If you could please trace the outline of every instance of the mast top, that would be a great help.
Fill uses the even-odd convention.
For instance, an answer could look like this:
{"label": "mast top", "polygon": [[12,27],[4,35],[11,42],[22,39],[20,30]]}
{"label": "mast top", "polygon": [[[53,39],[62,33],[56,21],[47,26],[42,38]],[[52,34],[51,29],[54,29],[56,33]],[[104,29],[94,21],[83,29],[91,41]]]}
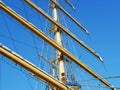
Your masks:
{"label": "mast top", "polygon": [[[53,3],[63,12],[72,20],[74,21],[72,22],[75,22],[88,36],[89,34],[89,33],[87,29],[80,23],[74,18],[65,10],[63,10],[65,9],[61,7],[58,3],[53,0],[50,1]],[[71,6],[72,4],[67,0],[65,1]],[[69,2],[70,3],[68,3],[68,2]]]}

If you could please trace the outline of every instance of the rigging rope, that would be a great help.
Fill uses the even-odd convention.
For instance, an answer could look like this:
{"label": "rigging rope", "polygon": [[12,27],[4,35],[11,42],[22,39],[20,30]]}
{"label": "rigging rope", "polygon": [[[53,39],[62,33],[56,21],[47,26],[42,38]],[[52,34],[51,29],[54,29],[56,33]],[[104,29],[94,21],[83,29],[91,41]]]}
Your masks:
{"label": "rigging rope", "polygon": [[[32,45],[25,42],[20,41],[13,38],[14,42],[17,43],[27,46],[31,48],[35,49],[35,46]],[[7,38],[5,39],[10,39],[11,41],[11,38],[0,33],[0,37]],[[44,52],[45,52],[47,51],[40,48],[36,48],[43,51]],[[49,51],[49,53],[51,53],[56,54],[53,52]]]}
{"label": "rigging rope", "polygon": [[[32,45],[34,45],[37,56],[38,60],[39,60],[38,65],[38,67],[40,67],[40,63],[39,63],[40,61],[40,57],[38,56],[39,52],[35,39],[35,37],[33,33],[31,33],[31,34],[33,41],[34,44]],[[29,18],[26,7],[25,6],[24,1],[23,4],[25,12],[26,18],[29,22]],[[39,90],[39,87],[38,89],[39,85],[39,81],[37,79],[36,82],[35,90]],[[31,84],[28,78],[26,77],[31,87],[32,89],[33,87],[31,85]],[[34,89],[33,88],[33,90],[34,90]]]}
{"label": "rigging rope", "polygon": [[[73,49],[72,49],[78,59],[78,55],[72,40],[73,41],[72,38],[69,37],[66,37],[66,39],[63,39],[64,41],[67,40],[67,43],[69,44],[69,42]],[[60,17],[61,17],[64,26],[65,25],[65,27],[68,29],[68,26],[64,17],[62,13],[60,13],[61,14]],[[70,63],[68,63],[69,64],[69,69],[70,69],[70,66],[71,66]],[[70,73],[71,72],[73,74],[71,71],[66,73]],[[89,87],[86,88],[89,90]],[[65,46],[66,47],[67,46],[68,49],[68,45]],[[74,77],[74,75],[71,76]],[[67,36],[67,35],[65,34]],[[69,40],[69,39],[71,39]],[[83,51],[83,49],[82,50]],[[67,76],[67,77],[69,77]],[[64,33],[63,33],[64,34]],[[68,39],[67,39],[68,38]],[[64,44],[64,43],[63,43]],[[68,74],[67,74],[68,75]],[[74,78],[75,79],[75,78]],[[73,80],[72,80],[73,81]],[[87,82],[86,82],[87,83]]]}
{"label": "rigging rope", "polygon": [[31,90],[35,90],[34,89],[30,81],[30,77],[31,76],[27,77],[26,73],[25,76],[30,86]]}
{"label": "rigging rope", "polygon": [[[18,68],[18,65],[17,67],[15,63],[14,65],[9,62],[4,60],[3,55],[2,58],[0,58],[1,59],[0,62],[2,61],[11,67],[23,73],[26,77],[29,76],[31,75],[29,75],[23,71],[23,68],[21,67]],[[35,90],[31,87],[30,83],[29,81],[29,83],[31,90]],[[0,86],[2,84],[1,82]],[[1,88],[0,90],[2,90]]]}
{"label": "rigging rope", "polygon": [[[33,36],[34,46],[33,46],[29,44],[29,46],[34,47],[36,50],[38,54],[38,49],[33,35],[32,35]],[[13,41],[13,45],[14,45],[14,47],[16,47],[14,44],[15,42],[14,41],[15,39],[12,37],[11,32],[9,31],[10,37],[9,38],[11,40]],[[26,10],[24,12],[26,13],[26,17],[27,19],[29,18],[25,7],[23,2],[24,9]],[[26,43],[26,47],[28,44]],[[17,52],[17,49],[16,49],[16,52]],[[17,39],[16,41],[18,41]],[[7,23],[7,22],[4,22]],[[48,52],[48,49],[47,52]],[[4,21],[5,21],[5,20]],[[9,27],[8,27],[9,28]],[[9,30],[9,29],[8,29]],[[8,38],[8,37],[7,37]],[[11,37],[11,38],[10,37]],[[20,43],[20,42],[19,42]],[[23,44],[23,43],[22,43]],[[24,43],[25,44],[25,43]]]}
{"label": "rigging rope", "polygon": [[[21,10],[23,9],[17,7],[17,6],[14,5],[16,4],[13,4],[7,1],[6,2],[5,0],[6,4],[8,4],[17,9],[18,10],[19,10],[23,13],[25,13],[25,10]],[[30,15],[29,16],[36,18],[33,14],[26,12]],[[24,2],[22,0],[20,1]]]}
{"label": "rigging rope", "polygon": [[[69,37],[68,38],[66,34],[65,35],[66,37],[64,38],[62,37],[63,40],[64,41],[66,40],[68,44],[70,44],[72,47],[73,52],[78,59],[78,55],[72,40],[73,41],[72,38]],[[74,71],[72,70],[73,68],[72,68],[72,63],[68,62],[68,66],[70,70],[70,72],[67,72],[67,73],[71,73],[71,79],[72,79],[71,81],[74,81],[75,82],[76,80],[75,80],[75,77],[73,73]],[[64,17],[64,15],[62,13],[60,13],[61,15],[60,15],[60,18],[61,18],[63,25],[66,27],[66,29],[70,30],[68,28],[68,26]],[[68,45],[65,45],[66,48],[68,48]],[[62,42],[64,46],[64,42]],[[64,33],[62,33],[64,35]],[[65,39],[65,38],[67,38]],[[68,75],[68,74],[67,75]],[[68,76],[67,77],[68,77]]]}
{"label": "rigging rope", "polygon": [[[14,65],[10,63],[9,62],[4,60],[2,56],[0,59],[0,61],[2,61],[10,66],[15,69],[16,69],[26,75],[29,76],[29,77],[35,79],[33,80],[37,80],[37,78],[32,76],[24,71],[20,68],[18,68],[14,63]],[[90,87],[103,88],[107,88],[109,87],[101,86],[90,85],[86,84],[87,85],[83,84],[82,85],[83,87],[87,87],[86,86],[90,88]],[[109,77],[105,77],[104,79],[118,78],[120,78],[120,76],[113,76]],[[118,86],[114,87],[117,89],[120,89],[120,87]],[[41,82],[39,83],[46,85],[45,83]],[[88,90],[90,90],[89,88]]]}
{"label": "rigging rope", "polygon": [[[88,84],[84,85],[86,84],[82,85],[84,87],[88,86],[89,87],[99,88],[102,89],[107,88],[108,90],[108,87],[104,86],[97,85],[99,86],[91,85],[86,85]],[[115,87],[117,90],[120,89],[120,87]]]}
{"label": "rigging rope", "polygon": [[11,32],[7,22],[5,16],[2,14],[4,21],[4,23],[7,25],[5,25],[8,32],[12,41],[13,46],[16,52],[18,53],[17,47],[16,46]]}
{"label": "rigging rope", "polygon": [[[73,39],[71,38],[70,37],[68,38],[68,44],[70,40],[70,43],[71,43],[72,47],[76,57],[78,58],[78,55],[76,50],[74,44],[73,44]],[[66,22],[64,15],[62,15],[62,13],[61,13],[61,17],[63,22],[64,23],[67,30],[70,30],[68,29],[68,26]],[[67,47],[67,44],[66,47]],[[63,39],[63,40],[65,40]],[[69,40],[69,39],[71,39]],[[67,36],[67,35],[66,36]],[[67,38],[67,37],[66,37]]]}
{"label": "rigging rope", "polygon": [[[37,49],[37,46],[34,48]],[[47,49],[47,53],[48,53],[48,49]],[[12,38],[11,38],[12,39]],[[47,48],[48,48],[48,47]],[[47,55],[48,56],[48,55]]]}
{"label": "rigging rope", "polygon": [[[0,57],[0,61],[1,61],[13,68],[17,70],[27,76],[35,80],[37,80],[39,81],[39,83],[43,84],[41,85],[46,85],[44,82],[39,79],[39,80],[38,79],[38,78],[32,75],[28,72],[26,72],[26,70],[20,66],[18,65],[16,66],[15,64],[11,64],[14,62],[11,63],[7,61],[5,60],[7,59],[1,58]],[[29,87],[33,90],[35,89],[31,88],[31,86]],[[2,57],[4,57],[3,55]],[[18,68],[18,66],[19,66],[19,67]],[[21,68],[22,68],[22,69],[21,70]]]}

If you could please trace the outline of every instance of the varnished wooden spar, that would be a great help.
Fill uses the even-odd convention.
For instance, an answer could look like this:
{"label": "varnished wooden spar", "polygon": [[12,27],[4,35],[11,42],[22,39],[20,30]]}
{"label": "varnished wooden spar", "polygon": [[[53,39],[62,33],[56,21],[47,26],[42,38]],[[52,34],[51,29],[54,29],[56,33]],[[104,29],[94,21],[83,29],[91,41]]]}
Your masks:
{"label": "varnished wooden spar", "polygon": [[53,0],[50,1],[56,5],[54,6],[56,6],[62,11],[72,20],[83,30],[87,33],[85,34],[89,34],[88,30],[81,24],[74,18],[66,11],[56,2]]}
{"label": "varnished wooden spar", "polygon": [[90,48],[80,40],[74,35],[69,31],[66,29],[64,27],[54,20],[47,14],[41,9],[39,8],[33,3],[29,0],[25,0],[27,3],[40,13],[49,20],[53,23],[63,31],[77,42],[86,49],[92,54],[96,57],[101,61],[103,62],[103,60],[94,50]]}
{"label": "varnished wooden spar", "polygon": [[49,83],[53,85],[61,90],[68,90],[68,88],[71,90],[73,89],[71,89],[64,84],[60,82],[51,76],[40,69],[38,68],[34,65],[29,62],[20,56],[13,52],[9,49],[5,47],[2,45],[0,45],[0,54],[4,55],[5,56],[15,62],[23,67],[35,75],[36,77],[41,79],[44,80],[44,81]]}
{"label": "varnished wooden spar", "polygon": [[63,55],[65,55],[77,64],[86,71],[90,74],[96,78],[111,89],[111,90],[115,90],[115,88],[108,82],[99,75],[96,73],[89,67],[76,58],[69,52],[65,49],[63,48],[46,35],[40,30],[36,27],[30,23],[22,17],[19,15],[14,12],[16,11],[14,11],[2,3],[0,1],[0,8],[2,9],[17,20],[18,21],[28,28],[30,30],[41,38],[43,39],[50,44],[55,48],[60,51]]}

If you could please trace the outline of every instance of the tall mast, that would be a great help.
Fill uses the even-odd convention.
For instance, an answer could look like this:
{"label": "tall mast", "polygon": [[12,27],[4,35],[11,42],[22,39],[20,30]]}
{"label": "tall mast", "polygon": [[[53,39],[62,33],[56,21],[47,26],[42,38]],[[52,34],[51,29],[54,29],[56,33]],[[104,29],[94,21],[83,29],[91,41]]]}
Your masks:
{"label": "tall mast", "polygon": [[[50,38],[46,36],[48,35],[46,35],[40,30],[32,24],[26,20],[21,16],[14,11],[10,8],[1,2],[0,3],[0,9],[4,10],[7,13],[18,21],[22,24],[28,28],[28,30],[32,31],[34,33],[47,42],[55,48],[59,50],[58,52],[57,50],[58,54],[59,66],[62,68],[60,65],[60,61],[62,61],[62,58],[63,54],[69,58],[77,64],[86,71],[90,74],[96,78],[111,89],[111,90],[115,90],[115,88],[108,82],[99,75],[86,65],[80,61],[80,60],[76,58],[69,52],[65,49],[60,46],[62,46],[60,34],[59,28],[58,30],[57,26],[53,26],[56,27],[53,29],[56,29],[55,34],[56,38],[56,42],[55,42]],[[9,52],[7,53],[3,52],[3,50],[4,49],[0,48],[0,54],[2,54],[13,60],[17,60],[20,61],[17,59],[18,55],[17,57],[13,58],[9,56],[12,51],[6,50]],[[60,87],[57,86],[62,84],[63,87],[64,84],[63,83],[59,84],[61,83],[57,84],[57,82],[52,83],[54,82],[50,80],[47,79],[49,78],[46,78],[45,81],[47,81],[54,85],[55,86],[56,86],[61,90],[67,90],[66,87],[61,88],[61,86],[58,86]],[[35,10],[36,9],[39,11],[40,11],[40,8],[37,8],[38,7],[33,4],[33,3],[28,0],[26,0],[29,4],[35,6]],[[38,73],[40,77],[41,75],[42,74],[35,72],[37,71],[32,69],[32,71],[34,71],[37,75]],[[57,36],[58,38],[57,32],[59,32],[59,36],[60,38],[58,42],[57,38],[58,40]],[[60,73],[62,77],[65,76],[65,70],[64,73]],[[57,9],[55,10],[56,12],[56,16],[58,21],[57,13]],[[12,56],[16,54],[14,53],[13,53]],[[63,62],[63,67],[64,65],[64,60]],[[62,82],[62,80],[64,79],[60,78]],[[53,10],[53,15],[54,13],[54,9]],[[60,70],[60,72],[64,72],[62,71]],[[42,78],[45,76],[43,75],[44,76],[40,78]],[[51,78],[52,80],[54,79],[52,78]],[[32,66],[34,65],[29,65]],[[53,7],[55,8],[57,7]],[[59,44],[60,42],[61,44]],[[61,53],[62,51],[62,55]],[[24,61],[23,59],[22,61]],[[59,43],[56,43],[57,42]]]}
{"label": "tall mast", "polygon": [[[59,79],[62,83],[63,82],[67,79],[65,77],[65,73],[64,62],[62,57],[63,57],[62,53],[59,51],[57,51],[57,56],[59,68],[58,67],[59,71]],[[61,36],[61,32],[59,28],[56,26],[54,26],[55,36],[56,41],[61,47],[62,45]],[[53,18],[57,23],[58,21],[58,16],[57,9],[55,5],[56,4],[52,4],[53,8],[52,6],[53,10]],[[57,0],[53,0],[55,1]]]}

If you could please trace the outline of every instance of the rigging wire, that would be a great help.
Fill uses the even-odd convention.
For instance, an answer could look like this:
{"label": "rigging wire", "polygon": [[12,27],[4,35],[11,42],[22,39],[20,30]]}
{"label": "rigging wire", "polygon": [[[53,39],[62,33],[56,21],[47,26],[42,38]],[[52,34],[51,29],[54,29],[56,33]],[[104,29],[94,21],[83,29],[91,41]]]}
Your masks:
{"label": "rigging wire", "polygon": [[[68,27],[64,17],[62,13],[60,13],[61,15],[60,16],[62,17],[58,17],[62,19],[59,19],[63,21],[63,23],[68,30]],[[71,69],[72,68],[70,64],[71,64],[68,60],[68,66],[70,70],[70,71],[72,74],[71,75],[71,79],[73,79],[73,74],[72,76],[73,73]],[[63,35],[62,38],[63,40],[61,41],[65,41],[66,40],[67,42],[67,37],[65,37],[66,39],[63,38]],[[66,43],[62,42],[63,45],[65,45],[64,47],[67,47],[67,45],[64,44]],[[67,73],[67,75],[69,75],[68,73],[69,73],[66,69]],[[65,36],[67,36],[66,33]],[[69,76],[66,77],[68,78]],[[62,22],[61,21],[61,23],[62,23]]]}
{"label": "rigging wire", "polygon": [[[48,23],[49,22],[47,18],[45,21],[45,28],[44,29],[48,36],[49,36],[49,32],[47,31]],[[49,1],[47,7],[48,7],[47,10],[47,14],[51,13],[50,12],[49,5],[50,7],[50,0],[47,1]],[[39,13],[38,15],[40,15]]]}
{"label": "rigging wire", "polygon": [[[69,37],[66,37],[67,41],[69,40],[71,44],[70,45],[72,45],[73,50],[77,58],[78,58],[78,55],[72,40],[73,41],[72,38]],[[66,21],[63,15],[60,15],[62,19],[62,20],[65,25],[65,26],[67,29],[70,30],[68,29],[68,25],[67,25]],[[68,63],[69,64],[69,67],[71,69],[72,68],[72,65],[70,65],[70,64],[72,64],[72,63]],[[72,79],[74,79],[75,80],[75,78],[74,75],[72,75]],[[90,88],[89,87],[87,87],[88,90],[90,90]],[[70,71],[73,74],[72,71]],[[88,84],[88,82],[86,82]],[[65,41],[65,38],[64,41]],[[66,46],[68,46],[66,45]],[[67,36],[67,35],[66,36]],[[68,38],[68,39],[67,38]],[[70,40],[69,39],[70,39]],[[69,42],[68,43],[69,43]],[[68,73],[68,72],[67,73]],[[73,80],[72,80],[73,81]]]}
{"label": "rigging wire", "polygon": [[36,86],[35,90],[39,90],[39,82],[38,84],[39,80],[37,79],[36,84],[35,88]]}
{"label": "rigging wire", "polygon": [[[89,37],[90,37],[90,36],[89,35]],[[94,65],[94,64],[93,63],[93,65]]]}
{"label": "rigging wire", "polygon": [[[119,74],[118,76],[113,76],[105,77],[102,79],[111,79],[120,78]],[[80,82],[88,81],[97,80],[96,78],[90,78],[92,79],[80,80]]]}
{"label": "rigging wire", "polygon": [[[13,64],[11,64],[15,62],[13,62],[11,63],[5,60],[6,59],[0,58],[0,62],[1,61],[5,63],[11,67],[17,70],[27,76],[35,80],[38,80],[38,78],[35,76],[30,74],[28,70],[28,72],[24,71],[26,70],[20,66],[21,67],[17,67],[20,65],[15,66],[17,65]],[[39,80],[39,83],[44,84],[45,84],[42,80],[42,83],[40,79]],[[33,88],[32,89],[30,85],[31,90],[35,90]],[[4,56],[3,55],[3,57],[4,57]],[[22,68],[22,69],[21,70],[21,68]]]}
{"label": "rigging wire", "polygon": [[[52,48],[48,47],[47,46],[47,50],[52,49],[51,50],[51,52],[49,56],[47,51],[46,56],[46,58],[50,58],[48,59],[53,61],[54,59],[55,61],[51,63],[58,65],[57,64],[57,63],[55,59],[56,58],[58,53],[57,52],[55,48],[51,47]],[[51,73],[53,77],[55,77],[57,80],[59,76],[58,73],[57,69],[52,66],[53,67],[49,68],[49,73]],[[48,26],[48,20],[49,19],[46,19],[45,28],[46,32],[48,32],[47,29],[47,26],[49,29],[48,29],[49,31],[48,35],[49,36],[51,36],[49,35],[53,33],[50,33],[50,32],[49,28],[50,29]],[[47,13],[49,14],[50,10],[49,8],[51,4],[50,0],[49,1],[48,5],[48,9]],[[55,39],[54,35],[53,35],[53,39]],[[52,23],[51,24],[52,26]],[[49,48],[50,49],[48,49],[48,48]],[[53,52],[54,52],[54,53],[53,54]]]}
{"label": "rigging wire", "polygon": [[[45,29],[44,27],[45,32],[49,32],[47,30],[48,23],[48,20],[45,20]],[[46,43],[43,39],[43,44],[42,48],[46,50],[46,53],[47,51],[44,47],[44,46],[48,45]],[[48,7],[47,13],[49,13],[49,9]],[[44,51],[41,51],[41,55],[42,53]],[[36,1],[37,3],[37,0]],[[39,15],[39,14],[38,13],[38,15]],[[48,35],[49,35],[49,34],[48,33]],[[46,45],[45,45],[45,44],[46,44]]]}
{"label": "rigging wire", "polygon": [[30,79],[31,78],[27,77],[27,75],[25,75],[27,79],[30,86],[31,90],[35,90],[34,89],[30,81]]}
{"label": "rigging wire", "polygon": [[[101,88],[102,89],[107,88],[109,87],[103,86],[98,85],[98,86],[93,85],[89,85],[85,84],[87,85],[83,84],[82,86],[84,87],[88,86],[89,87]],[[117,90],[120,89],[120,87],[115,87]]]}
{"label": "rigging wire", "polygon": [[[39,47],[34,47],[37,49]],[[10,38],[13,40],[15,39]],[[47,51],[48,53],[48,48]],[[48,56],[48,55],[47,54],[47,56]]]}
{"label": "rigging wire", "polygon": [[[17,65],[15,63],[14,65],[9,62],[4,60],[3,55],[1,59],[0,57],[1,60],[0,61],[1,63],[2,61],[11,67],[23,73],[24,73],[24,74],[26,77],[30,75],[26,75],[28,74],[24,72],[23,71],[22,67],[18,67],[20,68],[16,67],[19,65],[15,66]],[[29,83],[31,90],[35,90],[31,87],[30,81]],[[2,84],[1,82],[0,86]]]}
{"label": "rigging wire", "polygon": [[[34,48],[36,49],[36,44]],[[12,37],[11,40],[14,40]],[[26,11],[24,12],[26,13]],[[28,14],[26,14],[26,15],[27,15]],[[28,16],[27,17],[28,19]]]}
{"label": "rigging wire", "polygon": [[[27,73],[22,70],[21,69],[21,68],[16,67],[14,63],[14,65],[10,63],[9,62],[4,60],[3,57],[3,55],[0,59],[0,61],[4,62],[5,63],[15,69],[28,76],[31,78],[35,79],[33,80],[38,80],[38,78],[34,76],[34,77],[31,75]],[[86,84],[87,85],[83,84],[80,86],[86,87],[86,86],[90,88],[90,87],[94,87],[99,88],[99,87],[102,88],[107,88],[109,87],[101,86],[90,85]],[[120,78],[120,76],[113,76],[109,77],[105,77],[105,79],[109,78],[107,79],[116,78]],[[114,88],[119,89],[120,89],[120,87],[117,86]],[[39,83],[46,85],[45,83],[41,82]]]}
{"label": "rigging wire", "polygon": [[[76,57],[78,58],[78,56],[77,52],[73,43],[73,39],[69,37],[68,39],[71,39],[67,41],[70,41],[71,44]],[[65,19],[64,14],[63,16],[61,12],[61,16],[63,23],[64,23],[67,30],[69,30],[68,27],[68,26]],[[67,36],[66,34],[66,38],[67,40]],[[67,45],[66,44],[66,46],[67,46]]]}
{"label": "rigging wire", "polygon": [[[82,55],[83,57],[83,52],[84,50],[85,49],[81,48],[82,53],[81,51],[81,56],[80,54],[78,58],[78,55],[74,45],[72,44],[72,48],[74,49],[74,53],[78,59],[79,57],[80,59]],[[66,28],[68,28],[68,26],[64,17],[61,13],[60,14],[62,15],[60,15],[62,18],[62,22],[64,23]],[[72,37],[71,39],[69,36],[69,38],[71,42],[72,43],[73,43]],[[67,44],[65,45],[67,46]],[[64,33],[63,32],[63,34],[64,34]],[[65,42],[65,39],[64,40]],[[67,48],[68,47],[66,47],[66,48]],[[62,16],[63,16],[63,17],[62,17]]]}
{"label": "rigging wire", "polygon": [[106,66],[104,62],[102,62],[103,67],[105,71],[106,73],[107,71],[107,70]]}
{"label": "rigging wire", "polygon": [[[87,78],[85,76],[84,78],[84,73],[82,72],[81,71],[81,75],[84,80]],[[90,90],[90,87],[86,86],[87,90]],[[88,85],[90,84],[86,81],[85,80],[86,85]]]}
{"label": "rigging wire", "polygon": [[[47,47],[46,47],[47,52],[46,52],[46,56],[44,57],[49,58],[49,60],[52,59],[54,57],[54,55],[56,55],[56,52],[55,53],[51,53],[55,51],[55,49],[52,47],[50,48],[50,47],[48,47],[48,45],[46,45]],[[44,30],[45,30],[45,32],[47,32],[47,35],[50,36],[51,33],[48,32],[49,29],[51,29],[48,26],[49,23],[48,22],[47,18],[45,22],[45,29]],[[49,8],[51,3],[50,3],[50,0],[49,1],[47,6],[48,8],[47,8],[47,12],[49,14],[50,13],[50,9]],[[50,55],[48,55],[48,50],[51,49],[51,52]],[[51,68],[49,68],[49,73],[51,73],[52,74],[51,70],[52,71]],[[48,27],[48,28],[47,27]],[[47,44],[47,43],[46,43]]]}
{"label": "rigging wire", "polygon": [[[42,49],[40,53],[41,53],[42,56],[43,54],[43,50],[46,50],[44,48],[45,44],[44,46],[45,41],[43,39],[43,43],[41,47]],[[40,68],[43,68],[42,61],[41,59],[39,62]]]}
{"label": "rigging wire", "polygon": [[[19,10],[23,13],[25,13],[25,11],[20,8],[19,8],[16,6],[14,6],[16,5],[9,2],[7,0],[6,3],[10,4],[10,5],[18,10]],[[30,15],[29,16],[36,18],[33,14],[26,12]],[[22,0],[20,1],[24,2]]]}
{"label": "rigging wire", "polygon": [[[73,69],[71,60],[70,62],[68,62],[68,65],[72,76],[71,76],[72,81],[74,81],[75,82],[75,75],[74,75],[74,71],[72,69]],[[70,37],[67,39],[67,36],[66,39],[67,39],[67,41],[70,41],[71,44],[73,49],[73,50],[75,54],[78,59],[78,55],[74,45],[74,47],[73,40]],[[64,17],[64,15],[61,15],[61,16],[63,20],[62,20],[65,25],[65,27],[68,29],[68,26]],[[69,38],[70,40],[68,40]],[[68,42],[69,43],[69,42]],[[67,46],[67,45],[66,46]]]}
{"label": "rigging wire", "polygon": [[[13,39],[15,42],[29,47],[35,49],[35,46],[32,45],[25,42],[19,40]],[[7,38],[5,39],[10,39],[11,41],[11,38],[0,33],[0,37]],[[45,52],[47,51],[37,47],[37,49],[42,50],[44,52]],[[48,53],[52,53],[55,54],[55,52],[48,51],[50,52]]]}
{"label": "rigging wire", "polygon": [[25,16],[26,14],[26,19],[29,21],[28,13],[26,9],[25,3],[23,1],[22,3],[24,8]]}
{"label": "rigging wire", "polygon": [[16,46],[11,32],[7,22],[5,17],[2,13],[2,16],[4,20],[4,23],[7,25],[5,25],[8,32],[12,41],[13,46],[16,52],[18,53],[17,47]]}
{"label": "rigging wire", "polygon": [[[34,35],[32,32],[31,34],[33,41],[36,52],[38,54],[39,52],[37,48],[37,45],[35,40]],[[25,12],[26,17],[29,22],[29,16],[27,12],[27,10],[23,1],[23,5]],[[38,59],[40,60],[39,56]],[[39,55],[37,55],[37,56],[38,56]]]}
{"label": "rigging wire", "polygon": [[72,61],[68,61],[69,68],[71,73],[71,77],[72,81],[76,82],[74,72],[72,66]]}
{"label": "rigging wire", "polygon": [[[73,43],[73,40],[70,37],[65,37],[68,38],[67,42],[69,40],[72,46],[74,52],[76,56],[78,58],[78,55],[77,52]],[[63,23],[65,24],[65,27],[68,29],[68,26],[67,24],[66,21],[63,15],[59,15],[62,16],[62,18],[63,20],[62,21],[63,21]],[[69,39],[70,39],[70,40]],[[68,42],[69,43],[69,42]],[[67,46],[67,45],[66,45]],[[73,76],[74,76],[74,75]]]}
{"label": "rigging wire", "polygon": [[[72,44],[73,43],[73,40],[70,37],[66,37],[67,41],[69,40],[71,44],[69,44],[72,45],[73,50],[77,58],[78,58],[78,55],[76,50],[74,44]],[[65,26],[68,29],[68,26],[64,17],[62,14],[60,15]],[[71,66],[73,65],[69,65],[69,68],[71,67],[72,68]],[[89,90],[89,87],[86,88]],[[71,76],[74,77],[74,75]],[[65,39],[64,39],[65,42]],[[72,73],[72,72],[70,71]],[[67,73],[69,73],[67,72]],[[88,84],[88,83],[86,82]],[[67,35],[66,36],[67,36]],[[68,38],[68,39],[67,38]],[[70,39],[70,40],[69,39]],[[69,42],[68,42],[69,43]],[[67,46],[67,45],[66,45]],[[70,64],[70,63],[69,63]],[[74,78],[75,79],[75,78]],[[73,80],[72,80],[73,81]]]}
{"label": "rigging wire", "polygon": [[[107,71],[107,69],[103,61],[102,63],[103,67],[105,71],[106,73]],[[93,40],[90,34],[89,33],[88,38],[91,40],[89,41],[93,41]],[[76,5],[77,8],[78,3],[80,0],[77,0],[75,5]],[[77,14],[79,19],[79,15],[78,12],[76,12],[77,13],[76,16]],[[83,37],[83,36],[82,35],[82,37]]]}
{"label": "rigging wire", "polygon": [[[47,57],[48,51],[48,43],[43,40],[42,49],[47,51],[46,52],[45,54],[47,55],[44,55],[44,53],[45,52],[41,51],[41,55],[45,56],[47,58],[49,57]],[[43,29],[45,33],[46,32],[49,37],[49,34],[47,30],[48,24],[48,20],[46,18],[45,23],[45,28]],[[49,9],[50,1],[48,3],[47,13],[49,13]],[[41,66],[42,69],[44,67],[44,63],[43,65],[42,61],[41,59],[41,64],[42,68]],[[38,15],[39,15],[39,14],[38,13]]]}
{"label": "rigging wire", "polygon": [[[35,48],[37,55],[38,57],[39,51],[37,48],[38,48],[36,43],[35,38],[33,33],[31,33],[33,40],[33,41]],[[38,59],[40,60],[39,56]]]}
{"label": "rigging wire", "polygon": [[[31,34],[33,41],[34,45],[37,55],[37,56],[40,62],[40,57],[38,55],[39,51],[36,43],[35,38],[33,33],[31,33]],[[25,6],[24,1],[23,4],[25,12],[26,17],[29,22],[29,19],[26,7]],[[35,90],[36,90],[40,89],[37,87],[39,87],[39,83],[37,79],[36,82]],[[31,87],[33,88],[30,83],[28,76],[27,79],[28,80]],[[40,63],[38,63],[38,67],[40,67],[40,64],[39,66]]]}
{"label": "rigging wire", "polygon": [[[49,55],[48,56],[49,48],[48,50],[49,47],[47,43],[43,40],[41,41],[43,41],[41,54],[43,54],[47,59]],[[43,68],[41,69],[45,69],[49,72],[47,73],[50,73],[50,67],[48,71],[48,69],[49,68],[45,67],[45,62],[44,64],[42,60],[40,60],[41,58],[39,56],[39,67]],[[46,18],[45,23],[45,28],[43,29],[46,34],[47,32],[48,37],[49,35],[49,34],[47,30],[49,29],[47,29],[48,25],[48,20]],[[39,54],[39,52],[37,48],[37,45],[33,36],[35,46],[36,48],[37,54]],[[39,85],[38,84],[37,82],[36,87],[37,85],[36,90],[38,90]],[[47,9],[47,13],[49,13],[49,8]],[[49,7],[50,3],[50,2],[49,0],[48,7]],[[43,50],[46,50],[46,53],[43,52]],[[37,3],[37,0],[36,1]],[[39,14],[38,15],[39,17]],[[51,52],[51,54],[52,54],[52,53]],[[48,65],[47,64],[47,66],[48,66]]]}
{"label": "rigging wire", "polygon": [[[34,34],[31,34],[33,39],[33,41],[35,48],[37,54],[40,53],[39,52],[37,48],[37,46],[34,36]],[[40,89],[37,87],[39,87],[39,83],[40,82],[36,81],[36,90]],[[40,62],[40,57],[37,55],[38,57],[38,58]],[[39,63],[38,66],[39,68]]]}
{"label": "rigging wire", "polygon": [[[36,44],[34,48],[37,50]],[[35,39],[34,42],[35,44]],[[48,50],[47,51],[48,53]]]}
{"label": "rigging wire", "polygon": [[[13,21],[13,23],[15,23],[19,28],[21,24],[17,23],[18,22],[13,19],[15,18],[10,17],[11,21]],[[27,28],[22,27],[23,29],[21,30],[23,30],[30,34],[31,32],[27,30],[24,30]],[[1,12],[1,14],[2,14],[7,17],[9,17],[7,15]],[[14,37],[13,39],[15,40]]]}

